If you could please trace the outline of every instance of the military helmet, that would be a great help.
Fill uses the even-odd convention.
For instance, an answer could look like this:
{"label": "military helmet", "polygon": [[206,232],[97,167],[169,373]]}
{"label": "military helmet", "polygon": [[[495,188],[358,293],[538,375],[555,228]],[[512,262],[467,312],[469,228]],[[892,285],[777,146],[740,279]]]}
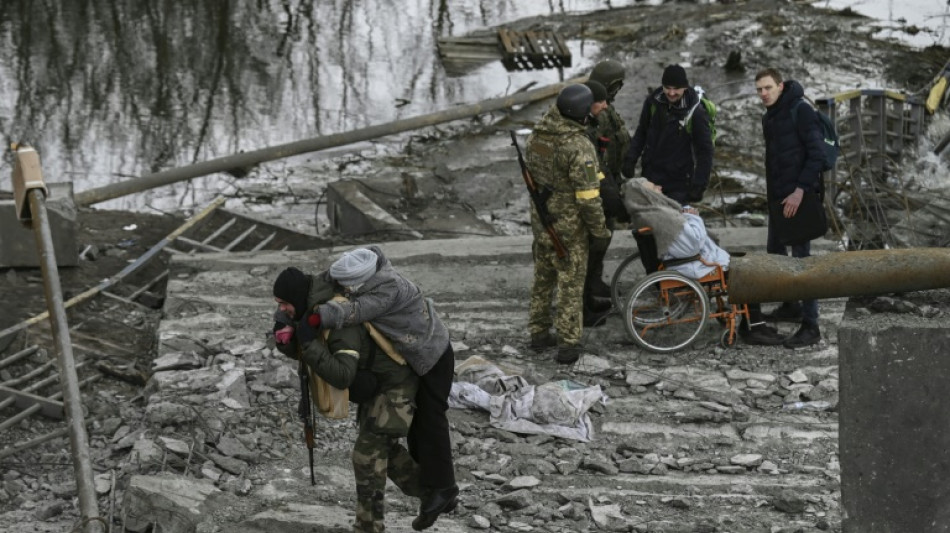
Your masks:
{"label": "military helmet", "polygon": [[619,62],[612,60],[604,60],[595,65],[589,76],[589,79],[600,82],[607,89],[609,101],[613,99],[622,87],[625,76],[625,72],[624,68]]}
{"label": "military helmet", "polygon": [[590,114],[591,107],[594,102],[593,94],[590,88],[582,84],[573,84],[562,89],[557,98],[556,105],[562,116],[581,122]]}

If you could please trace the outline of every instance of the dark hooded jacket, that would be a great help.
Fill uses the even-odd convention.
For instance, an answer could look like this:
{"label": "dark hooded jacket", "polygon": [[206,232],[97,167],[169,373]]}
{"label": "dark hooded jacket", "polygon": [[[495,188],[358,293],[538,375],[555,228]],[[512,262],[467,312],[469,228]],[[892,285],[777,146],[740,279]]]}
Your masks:
{"label": "dark hooded jacket", "polygon": [[[682,204],[686,204],[692,189],[704,189],[708,183],[712,166],[713,150],[708,114],[694,89],[688,87],[680,101],[671,106],[661,87],[652,93],[644,102],[636,131],[630,142],[623,164],[623,175],[629,178],[634,176],[637,161],[641,160],[642,176],[654,183],[663,187],[663,193]],[[686,127],[685,118],[694,106],[690,129]]]}
{"label": "dark hooded jacket", "polygon": [[[820,185],[819,178],[824,156],[823,141],[821,129],[816,112],[809,103],[803,101],[804,89],[796,80],[785,80],[781,94],[775,103],[767,109],[762,118],[762,124],[766,150],[766,176],[767,194],[770,201],[783,200],[799,186],[806,192],[818,192]],[[797,120],[793,119],[792,107],[796,108]]]}

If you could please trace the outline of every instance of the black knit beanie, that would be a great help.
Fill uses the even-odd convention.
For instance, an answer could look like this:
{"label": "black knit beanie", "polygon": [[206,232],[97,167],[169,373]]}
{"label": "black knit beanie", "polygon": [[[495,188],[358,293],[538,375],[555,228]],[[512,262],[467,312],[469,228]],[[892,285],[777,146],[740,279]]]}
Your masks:
{"label": "black knit beanie", "polygon": [[689,83],[687,77],[685,69],[681,66],[676,64],[671,64],[666,67],[663,73],[662,80],[661,82],[663,86],[677,88],[685,88],[689,87]]}
{"label": "black knit beanie", "polygon": [[273,291],[274,296],[293,305],[295,314],[293,320],[300,320],[306,310],[308,295],[310,288],[310,277],[295,267],[288,267],[279,274],[274,284]]}

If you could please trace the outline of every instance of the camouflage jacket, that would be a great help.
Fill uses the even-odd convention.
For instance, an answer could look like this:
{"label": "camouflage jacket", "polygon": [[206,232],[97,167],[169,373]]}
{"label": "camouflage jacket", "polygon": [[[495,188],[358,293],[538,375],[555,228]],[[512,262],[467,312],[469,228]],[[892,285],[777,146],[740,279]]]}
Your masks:
{"label": "camouflage jacket", "polygon": [[605,145],[603,150],[598,150],[602,167],[616,180],[622,180],[621,168],[631,138],[624,121],[619,115],[614,107],[610,105],[597,116],[597,125],[594,139],[601,139]]}
{"label": "camouflage jacket", "polygon": [[330,331],[324,349],[319,348],[324,344],[318,341],[310,343],[305,351],[304,360],[312,370],[333,386],[339,388],[346,388],[353,382],[358,368],[365,367],[372,356],[372,365],[367,369],[375,375],[378,385],[377,394],[370,400],[359,405],[358,420],[361,430],[397,436],[407,436],[415,410],[415,400],[419,379],[410,366],[398,363],[377,347],[363,326],[353,326]]}
{"label": "camouflage jacket", "polygon": [[[599,190],[600,171],[596,151],[586,134],[585,126],[562,116],[555,105],[548,110],[527,140],[525,157],[527,165],[538,187],[552,191],[546,206],[554,219],[554,227],[562,240],[574,242],[590,237],[609,237]],[[532,226],[535,238],[550,244],[550,239],[540,222],[536,209],[531,209]]]}

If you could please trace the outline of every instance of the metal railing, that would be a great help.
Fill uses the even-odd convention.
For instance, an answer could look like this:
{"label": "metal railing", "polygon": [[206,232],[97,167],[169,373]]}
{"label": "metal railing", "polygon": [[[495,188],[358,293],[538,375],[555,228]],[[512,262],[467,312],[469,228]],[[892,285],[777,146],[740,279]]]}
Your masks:
{"label": "metal railing", "polygon": [[922,99],[885,89],[864,89],[844,92],[830,97],[816,100],[817,108],[831,118],[838,132],[841,151],[835,168],[825,174],[826,202],[834,227],[842,234],[847,234],[848,247],[855,249],[888,247],[893,244],[887,216],[888,211],[905,208],[907,203],[898,164],[904,156],[916,150],[918,141],[925,129],[925,105]]}

